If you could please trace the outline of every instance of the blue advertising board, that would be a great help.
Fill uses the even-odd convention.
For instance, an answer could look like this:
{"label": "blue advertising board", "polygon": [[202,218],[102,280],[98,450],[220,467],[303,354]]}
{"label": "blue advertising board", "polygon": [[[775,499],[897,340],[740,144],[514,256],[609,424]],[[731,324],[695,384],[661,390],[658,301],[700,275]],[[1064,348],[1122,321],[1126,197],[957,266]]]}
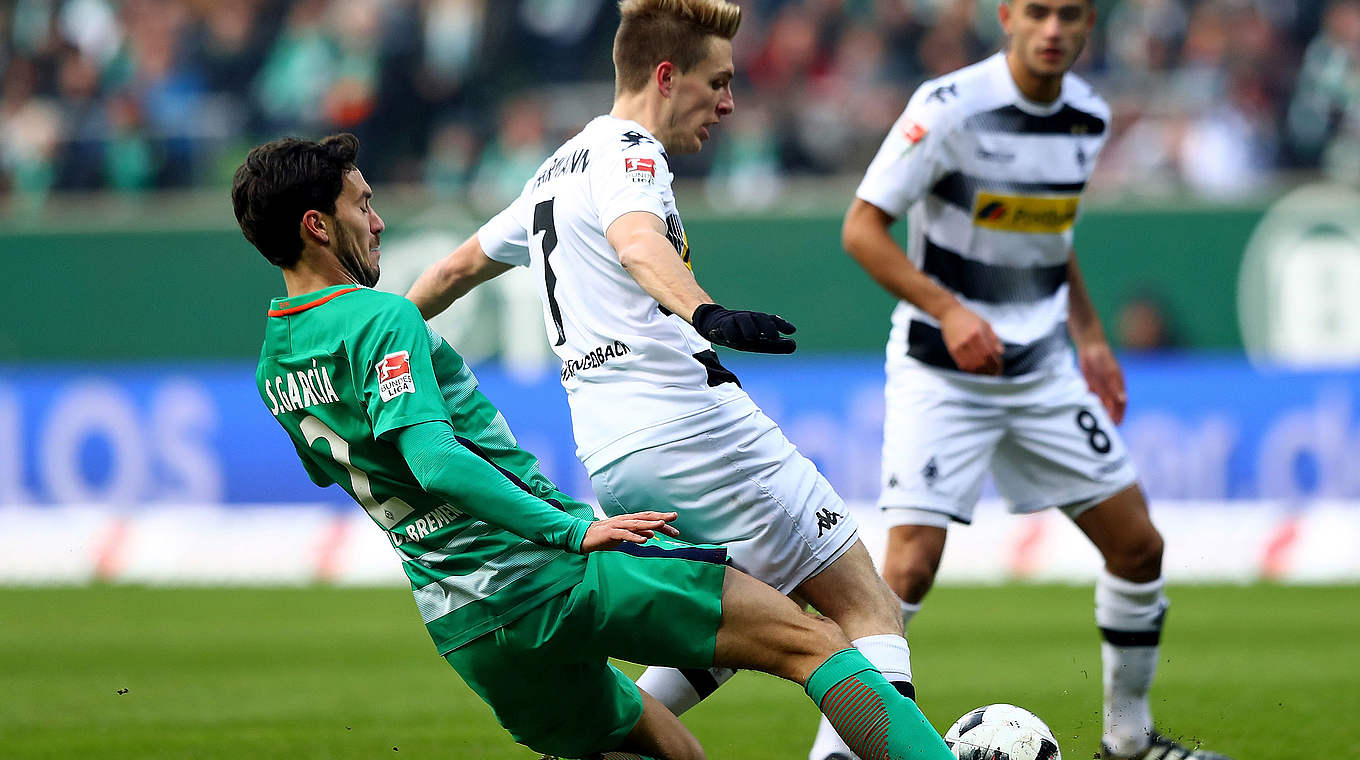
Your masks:
{"label": "blue advertising board", "polygon": [[[89,503],[125,506],[164,504],[348,503],[339,488],[318,489],[308,481],[290,444],[256,394],[250,362],[178,364],[0,366],[0,505]],[[1360,499],[1360,370],[1299,371],[1253,367],[1243,359],[1188,356],[1124,360],[1131,401],[1122,430],[1152,498],[1208,500],[1274,498],[1302,502],[1320,498]],[[753,396],[847,499],[872,500],[877,494],[883,401],[881,359],[868,357],[762,358],[730,355],[725,358]],[[485,392],[504,412],[522,445],[542,458],[545,470],[569,492],[588,497],[589,483],[576,459],[564,394],[551,370],[525,377],[486,365],[477,371]]]}

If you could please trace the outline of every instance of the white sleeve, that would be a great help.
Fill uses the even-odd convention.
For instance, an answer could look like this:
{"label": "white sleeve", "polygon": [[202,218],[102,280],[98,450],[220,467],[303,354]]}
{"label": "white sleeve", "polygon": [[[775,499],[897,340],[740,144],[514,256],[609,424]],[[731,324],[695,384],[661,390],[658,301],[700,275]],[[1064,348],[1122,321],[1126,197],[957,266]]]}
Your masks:
{"label": "white sleeve", "polygon": [[931,95],[940,89],[929,81],[914,94],[903,113],[885,138],[856,192],[857,197],[896,217],[902,217],[915,202],[926,195],[937,180],[947,172],[945,137],[950,125],[945,98]]}
{"label": "white sleeve", "polygon": [[592,192],[595,198],[601,230],[607,231],[612,223],[625,214],[637,211],[649,212],[664,221],[666,217],[665,200],[670,191],[672,176],[664,154],[656,143],[648,138],[605,159],[604,164],[591,167]]}
{"label": "white sleeve", "polygon": [[528,267],[530,263],[528,228],[525,223],[529,218],[524,212],[528,202],[526,195],[521,195],[509,206],[493,217],[480,228],[477,233],[478,241],[487,257],[493,260],[510,265]]}

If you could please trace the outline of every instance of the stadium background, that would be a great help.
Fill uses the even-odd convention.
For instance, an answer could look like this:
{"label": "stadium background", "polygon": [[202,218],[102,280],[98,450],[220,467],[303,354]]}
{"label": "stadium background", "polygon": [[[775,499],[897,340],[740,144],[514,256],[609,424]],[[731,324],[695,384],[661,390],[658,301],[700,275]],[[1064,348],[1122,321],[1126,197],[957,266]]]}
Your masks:
{"label": "stadium background", "polygon": [[[251,144],[278,136],[354,131],[364,142],[360,160],[386,222],[382,287],[398,292],[505,203],[557,142],[608,106],[613,3],[606,0],[14,0],[0,4],[0,238],[7,265],[0,325],[0,586],[0,607],[20,618],[36,609],[35,586],[72,605],[71,587],[122,597],[105,583],[163,586],[400,586],[400,573],[381,539],[337,489],[314,489],[256,397],[251,377],[267,300],[282,290],[279,276],[238,235],[227,198],[230,175]],[[1350,0],[1097,0],[1100,23],[1078,68],[1113,104],[1112,136],[1086,196],[1076,238],[1090,292],[1124,364],[1132,400],[1124,428],[1168,543],[1167,573],[1174,584],[1283,582],[1351,589],[1360,576],[1360,172],[1360,2]],[[798,325],[799,353],[776,359],[725,354],[753,394],[865,519],[871,549],[881,540],[871,504],[878,486],[883,344],[891,302],[839,249],[839,220],[864,166],[917,83],[983,57],[999,43],[993,0],[760,0],[746,3],[737,48],[736,110],[701,155],[676,160],[679,198],[701,283],[725,304],[778,311]],[[569,491],[588,497],[531,282],[513,272],[458,304],[435,325],[467,357],[525,445]],[[1099,561],[1071,527],[1057,519],[1009,520],[990,502],[977,526],[953,533],[941,577],[945,585],[1089,581]],[[22,692],[16,710],[0,709],[0,754],[26,728],[38,736],[19,757],[63,748],[48,716],[24,720]]]}

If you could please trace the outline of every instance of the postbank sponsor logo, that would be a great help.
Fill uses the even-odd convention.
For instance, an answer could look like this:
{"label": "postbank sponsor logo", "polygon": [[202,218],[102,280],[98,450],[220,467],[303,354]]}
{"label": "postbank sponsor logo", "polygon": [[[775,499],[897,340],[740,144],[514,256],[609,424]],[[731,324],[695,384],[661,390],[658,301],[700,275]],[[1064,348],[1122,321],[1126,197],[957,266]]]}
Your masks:
{"label": "postbank sponsor logo", "polygon": [[976,197],[973,215],[974,224],[980,227],[1002,231],[1038,234],[1060,234],[1070,229],[1075,221],[1079,204],[1079,196],[1014,196],[980,192]]}

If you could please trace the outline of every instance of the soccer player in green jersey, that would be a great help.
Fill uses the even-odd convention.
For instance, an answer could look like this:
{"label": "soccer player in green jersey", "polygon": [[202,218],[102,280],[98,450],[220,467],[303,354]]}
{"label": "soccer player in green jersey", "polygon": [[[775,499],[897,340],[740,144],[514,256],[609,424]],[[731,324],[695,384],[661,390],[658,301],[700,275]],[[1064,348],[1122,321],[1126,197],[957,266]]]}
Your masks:
{"label": "soccer player in green jersey", "polygon": [[416,306],[402,297],[370,289],[378,278],[382,221],[371,206],[372,192],[355,164],[359,142],[350,134],[313,142],[288,138],[253,148],[235,175],[231,199],[244,236],[283,273],[288,296],[272,301],[256,378],[262,399],[292,440],[310,478],[319,485],[340,484],[385,532],[409,578],[419,611],[440,653],[487,703],[516,740],[541,753],[576,758],[702,760],[704,750],[677,718],[607,662],[610,656],[645,664],[700,668],[719,666],[760,670],[799,682],[863,760],[950,760],[951,753],[911,700],[901,696],[828,619],[806,613],[774,589],[726,565],[722,547],[689,545],[673,540],[675,512],[646,511],[596,520],[589,506],[562,493],[541,473],[536,457],[522,450],[460,356],[424,323]]}

